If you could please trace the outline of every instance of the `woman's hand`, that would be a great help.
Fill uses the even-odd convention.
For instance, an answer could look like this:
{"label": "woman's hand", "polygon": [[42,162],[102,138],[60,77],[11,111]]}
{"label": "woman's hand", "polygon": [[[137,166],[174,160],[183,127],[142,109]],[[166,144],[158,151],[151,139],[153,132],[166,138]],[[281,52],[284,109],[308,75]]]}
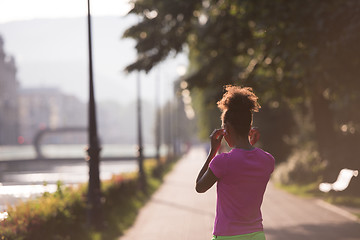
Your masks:
{"label": "woman's hand", "polygon": [[253,145],[258,141],[260,137],[260,133],[258,129],[259,128],[254,127],[253,129],[252,127],[249,133],[250,140],[250,144]]}
{"label": "woman's hand", "polygon": [[218,151],[221,145],[222,138],[224,137],[225,133],[225,129],[215,129],[210,136],[211,142],[211,149],[210,153],[215,155]]}

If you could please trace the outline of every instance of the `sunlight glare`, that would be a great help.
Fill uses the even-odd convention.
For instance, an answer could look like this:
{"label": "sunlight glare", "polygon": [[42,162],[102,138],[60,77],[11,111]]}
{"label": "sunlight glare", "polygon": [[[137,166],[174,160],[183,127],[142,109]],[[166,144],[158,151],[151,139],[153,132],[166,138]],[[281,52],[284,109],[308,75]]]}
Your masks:
{"label": "sunlight glare", "polygon": [[8,218],[8,213],[6,212],[0,212],[0,222]]}
{"label": "sunlight glare", "polygon": [[45,185],[47,186],[41,185],[18,185],[0,186],[0,196],[5,195],[11,195],[18,198],[28,198],[34,195],[42,194],[46,192],[52,193],[56,191],[57,187],[54,183],[50,185]]}

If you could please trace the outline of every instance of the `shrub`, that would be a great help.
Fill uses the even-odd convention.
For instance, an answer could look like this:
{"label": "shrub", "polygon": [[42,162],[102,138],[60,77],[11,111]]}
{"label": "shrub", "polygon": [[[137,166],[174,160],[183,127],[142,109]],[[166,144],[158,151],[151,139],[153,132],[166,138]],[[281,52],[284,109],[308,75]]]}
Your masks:
{"label": "shrub", "polygon": [[[147,175],[147,189],[146,194],[139,190],[138,178],[136,174],[125,174],[113,176],[111,180],[102,182],[102,195],[103,227],[100,231],[90,228],[87,224],[87,206],[86,202],[87,184],[83,184],[76,187],[65,187],[59,181],[57,190],[54,194],[46,193],[42,196],[36,199],[27,201],[14,206],[8,206],[8,210],[9,217],[0,223],[0,240],[37,240],[41,239],[52,240],[74,240],[116,239],[131,225],[135,219],[139,208],[144,205],[151,195],[160,185],[163,175],[159,178],[154,177],[152,173],[158,168],[155,160],[147,160],[145,163],[145,168]],[[161,166],[161,170],[169,170],[168,163]]]}
{"label": "shrub", "polygon": [[9,206],[8,211],[9,217],[0,223],[0,236],[4,239],[12,239],[16,240],[29,239],[85,239],[80,237],[80,236],[87,233],[83,225],[84,221],[84,216],[83,212],[86,207],[86,201],[83,189],[75,189],[70,187],[66,187],[58,185],[58,190],[52,194],[47,193],[40,197],[34,200],[30,200],[19,204],[15,206]]}
{"label": "shrub", "polygon": [[286,185],[293,184],[307,184],[312,183],[316,181],[320,181],[322,177],[323,172],[326,166],[325,162],[322,161],[320,157],[318,152],[312,147],[308,146],[301,149],[297,149],[293,151],[288,160],[278,165],[273,175],[273,179],[278,183]]}

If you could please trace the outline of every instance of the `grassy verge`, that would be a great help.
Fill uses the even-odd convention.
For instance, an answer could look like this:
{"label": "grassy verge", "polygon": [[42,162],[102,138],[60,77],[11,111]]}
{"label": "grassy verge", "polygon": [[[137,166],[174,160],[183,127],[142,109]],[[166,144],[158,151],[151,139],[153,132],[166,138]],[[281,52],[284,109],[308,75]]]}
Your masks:
{"label": "grassy verge", "polygon": [[355,215],[360,219],[360,213],[357,211],[360,211],[360,196],[354,196],[353,194],[349,194],[345,192],[334,192],[324,193],[319,191],[318,187],[320,183],[312,183],[310,184],[302,185],[294,184],[288,185],[276,184],[276,188],[277,187],[295,195],[308,198],[312,198],[316,197],[335,205],[349,207],[355,210],[351,212]]}
{"label": "grassy verge", "polygon": [[285,185],[278,183],[275,186],[286,191],[292,194],[299,196],[308,198],[313,197],[320,197],[321,193],[319,192],[317,188],[318,184],[314,183],[309,184],[305,185],[292,184],[290,185]]}
{"label": "grassy verge", "polygon": [[9,206],[8,211],[9,217],[0,223],[0,240],[36,240],[40,239],[55,240],[108,240],[117,239],[128,228],[132,225],[140,208],[142,207],[161,184],[164,174],[172,168],[174,162],[163,164],[159,168],[154,160],[148,160],[144,163],[147,175],[147,195],[139,190],[139,184],[136,174],[126,174],[115,176],[110,180],[102,183],[102,196],[103,228],[100,230],[96,230],[89,227],[87,223],[87,208],[86,199],[87,185],[85,184],[75,187],[66,187],[59,183],[57,191],[52,194],[47,193],[37,199],[24,202],[12,207]]}

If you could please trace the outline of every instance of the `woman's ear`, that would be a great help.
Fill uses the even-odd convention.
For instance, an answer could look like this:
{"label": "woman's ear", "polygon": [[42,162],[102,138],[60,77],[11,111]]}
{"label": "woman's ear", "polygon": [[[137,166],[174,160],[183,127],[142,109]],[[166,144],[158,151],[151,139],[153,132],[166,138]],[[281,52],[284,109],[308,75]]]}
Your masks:
{"label": "woman's ear", "polygon": [[256,128],[251,128],[250,132],[249,133],[249,140],[251,145],[254,145],[257,141],[258,143],[258,141],[260,137],[260,133],[258,129],[259,128],[254,127]]}

